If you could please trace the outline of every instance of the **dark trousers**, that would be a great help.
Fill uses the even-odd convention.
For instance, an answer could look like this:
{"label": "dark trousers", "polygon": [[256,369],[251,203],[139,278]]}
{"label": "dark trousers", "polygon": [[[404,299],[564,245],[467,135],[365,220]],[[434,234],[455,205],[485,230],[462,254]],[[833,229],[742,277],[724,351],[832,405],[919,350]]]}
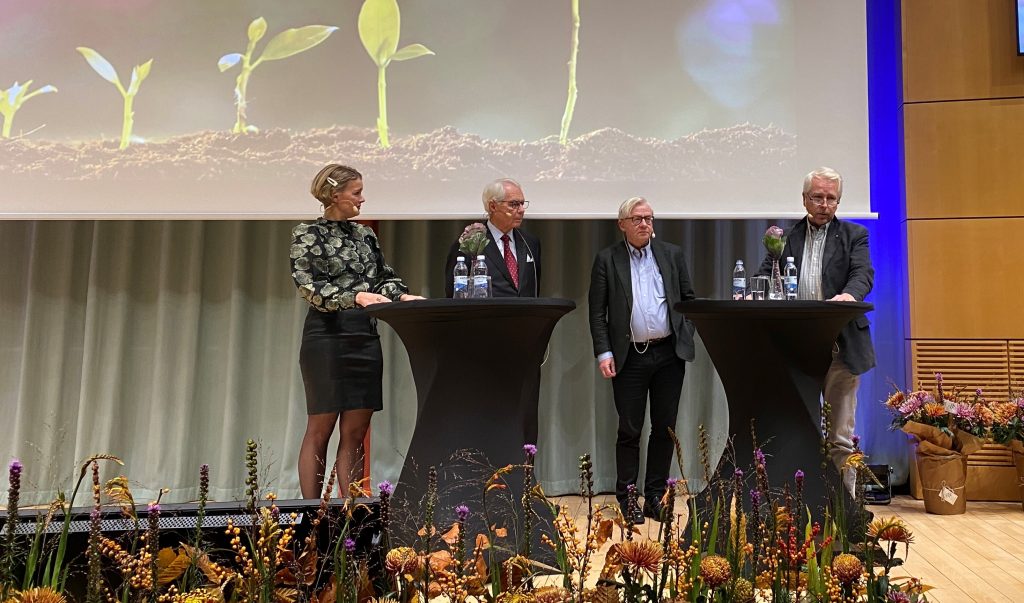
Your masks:
{"label": "dark trousers", "polygon": [[641,431],[644,423],[649,394],[652,429],[649,435],[646,469],[643,492],[645,500],[657,502],[665,492],[674,448],[668,429],[675,430],[680,397],[685,371],[685,362],[675,355],[674,338],[670,337],[647,347],[642,355],[631,345],[626,361],[612,381],[615,405],[619,417],[616,447],[616,461],[617,473],[616,496],[621,506],[625,504],[627,486],[638,482]]}

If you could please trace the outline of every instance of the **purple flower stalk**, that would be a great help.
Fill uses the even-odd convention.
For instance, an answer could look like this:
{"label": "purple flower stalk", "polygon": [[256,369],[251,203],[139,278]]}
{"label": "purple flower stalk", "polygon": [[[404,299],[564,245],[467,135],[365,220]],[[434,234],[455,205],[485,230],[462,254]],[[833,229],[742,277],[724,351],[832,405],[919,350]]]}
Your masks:
{"label": "purple flower stalk", "polygon": [[983,393],[982,389],[981,388],[977,388],[975,393],[977,397],[982,397]]}
{"label": "purple flower stalk", "polygon": [[666,488],[668,489],[672,489],[675,487],[679,480],[676,478],[669,477],[666,481]]}
{"label": "purple flower stalk", "polygon": [[464,505],[458,505],[455,509],[456,515],[459,521],[464,523],[467,519],[470,513],[468,506]]}
{"label": "purple flower stalk", "polygon": [[394,487],[389,481],[385,480],[378,484],[378,489],[381,495],[385,495],[389,496],[394,492]]}
{"label": "purple flower stalk", "polygon": [[794,474],[794,478],[798,484],[802,484],[802,483],[804,479],[805,475],[803,471],[798,469]]}
{"label": "purple flower stalk", "polygon": [[740,469],[737,468],[734,473],[734,477],[737,478],[742,479],[744,475],[744,472]]}
{"label": "purple flower stalk", "polygon": [[23,465],[19,459],[13,459],[9,465],[9,474],[12,479],[19,478],[23,470]]}
{"label": "purple flower stalk", "polygon": [[935,379],[938,384],[942,384],[943,376],[941,372],[936,372],[935,375]]}
{"label": "purple flower stalk", "polygon": [[537,453],[537,449],[536,445],[532,444],[526,444],[523,446],[523,450],[528,457],[532,459]]}
{"label": "purple flower stalk", "polygon": [[346,538],[344,541],[344,547],[346,552],[351,553],[355,551],[356,545],[356,541],[351,538]]}
{"label": "purple flower stalk", "polygon": [[150,502],[147,508],[148,513],[152,514],[153,513],[159,513],[160,511],[160,506],[159,504],[155,502]]}
{"label": "purple flower stalk", "polygon": [[750,491],[750,496],[752,503],[755,507],[760,505],[761,497],[761,492],[755,488]]}
{"label": "purple flower stalk", "polygon": [[853,435],[852,436],[852,443],[854,447],[855,448],[859,448],[859,443],[860,445],[861,438],[859,435],[855,434]]}
{"label": "purple flower stalk", "polygon": [[754,453],[755,463],[761,466],[765,465],[766,459],[764,454],[759,447],[753,451]]}

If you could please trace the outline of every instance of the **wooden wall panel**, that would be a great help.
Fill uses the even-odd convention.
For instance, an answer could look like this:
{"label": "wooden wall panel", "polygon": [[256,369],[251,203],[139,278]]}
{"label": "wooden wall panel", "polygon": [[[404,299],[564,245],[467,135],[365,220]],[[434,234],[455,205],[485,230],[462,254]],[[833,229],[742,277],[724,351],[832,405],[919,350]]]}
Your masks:
{"label": "wooden wall panel", "polygon": [[914,388],[922,387],[933,392],[936,385],[935,373],[942,373],[944,387],[947,391],[961,389],[971,392],[978,388],[996,395],[1005,395],[1009,388],[1008,342],[999,340],[922,340],[911,342],[911,361],[913,381],[906,386]]}
{"label": "wooden wall panel", "polygon": [[951,217],[1024,216],[1024,204],[1020,192],[1024,190],[1024,98],[1005,100],[915,104],[904,106],[906,196],[908,219]]}
{"label": "wooden wall panel", "polygon": [[1014,0],[902,0],[902,29],[904,61],[904,101],[908,103],[926,101],[1010,97],[1024,96],[1024,57],[1017,56]]}
{"label": "wooden wall panel", "polygon": [[1024,218],[1008,219],[908,220],[908,262],[911,339],[1024,339],[1024,268],[1021,261],[1024,256]]}

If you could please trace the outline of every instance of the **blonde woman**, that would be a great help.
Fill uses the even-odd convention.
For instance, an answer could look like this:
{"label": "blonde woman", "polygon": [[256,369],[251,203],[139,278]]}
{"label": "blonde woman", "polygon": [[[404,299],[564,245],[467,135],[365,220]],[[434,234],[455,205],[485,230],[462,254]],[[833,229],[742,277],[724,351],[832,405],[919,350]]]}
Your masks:
{"label": "blonde woman", "polygon": [[353,168],[331,163],[319,171],[311,184],[311,194],[323,204],[323,217],[309,223],[301,223],[294,228],[291,248],[292,276],[300,294],[310,305],[304,324],[300,356],[300,365],[306,397],[307,425],[301,446],[298,463],[300,488],[303,498],[321,497],[326,465],[327,446],[336,426],[341,434],[335,460],[340,492],[347,492],[347,484],[362,479],[362,446],[373,412],[382,410],[382,386],[383,358],[375,323],[361,308],[372,304],[423,298],[408,294],[408,288],[385,261],[375,233],[369,228],[351,221],[358,216],[364,201],[362,175]]}

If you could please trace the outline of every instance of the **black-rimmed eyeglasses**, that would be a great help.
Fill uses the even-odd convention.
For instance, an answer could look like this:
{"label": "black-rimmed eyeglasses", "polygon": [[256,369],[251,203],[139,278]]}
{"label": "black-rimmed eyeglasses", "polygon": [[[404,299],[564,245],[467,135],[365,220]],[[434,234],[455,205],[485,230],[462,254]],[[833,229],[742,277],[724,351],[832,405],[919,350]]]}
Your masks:
{"label": "black-rimmed eyeglasses", "polygon": [[635,226],[639,226],[643,223],[646,223],[648,225],[653,225],[654,220],[654,216],[632,216],[625,218],[630,221]]}

